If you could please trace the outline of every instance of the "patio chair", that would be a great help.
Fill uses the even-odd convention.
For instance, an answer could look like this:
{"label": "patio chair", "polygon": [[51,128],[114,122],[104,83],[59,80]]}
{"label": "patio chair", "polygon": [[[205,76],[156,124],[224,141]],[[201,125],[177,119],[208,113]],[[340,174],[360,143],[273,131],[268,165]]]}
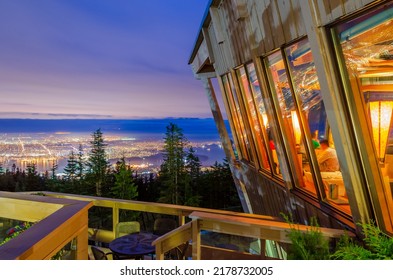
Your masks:
{"label": "patio chair", "polygon": [[140,232],[140,223],[136,221],[130,221],[128,222],[119,222],[116,226],[116,231],[115,238],[116,238],[133,233],[136,233]]}
{"label": "patio chair", "polygon": [[112,259],[118,259],[117,255],[112,252],[105,252],[101,249],[100,248],[95,246],[91,246],[91,250],[93,254],[94,258],[94,260],[109,260],[108,256],[112,256]]}
{"label": "patio chair", "polygon": [[177,223],[174,219],[166,218],[159,218],[154,221],[153,233],[157,235],[163,235],[171,231],[176,228],[177,228]]}

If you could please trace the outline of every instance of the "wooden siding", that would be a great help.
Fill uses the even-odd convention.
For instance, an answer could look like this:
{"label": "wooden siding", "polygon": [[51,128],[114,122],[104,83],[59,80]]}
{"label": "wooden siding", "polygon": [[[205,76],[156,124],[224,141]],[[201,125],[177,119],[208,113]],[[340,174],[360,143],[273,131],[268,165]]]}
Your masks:
{"label": "wooden siding", "polygon": [[[204,24],[208,27],[205,35],[209,36],[212,47],[211,52],[214,58],[214,69],[217,76],[233,72],[234,68],[242,65],[252,60],[257,61],[271,52],[305,36],[315,41],[315,34],[319,32],[318,28],[335,22],[344,17],[362,9],[368,4],[385,2],[387,1],[356,0],[223,0],[209,9],[213,12],[211,21]],[[310,198],[286,187],[277,181],[244,162],[231,164],[232,173],[240,190],[244,185],[250,212],[280,217],[282,213],[294,213],[294,219],[301,223],[308,223],[311,217],[317,217],[322,226],[337,228],[355,228],[352,219],[345,214],[340,214],[329,206]],[[368,214],[368,210],[361,214],[363,218]],[[357,221],[359,216],[354,215]],[[322,70],[322,76],[326,73]],[[327,83],[323,83],[327,89]]]}
{"label": "wooden siding", "polygon": [[223,0],[218,7],[211,8],[211,13],[212,23],[209,27],[209,36],[212,43],[214,56],[219,55],[221,59],[215,59],[216,64],[215,67],[217,73],[221,75],[238,66],[252,60],[256,56],[263,56],[267,53],[274,50],[299,38],[307,35],[305,26],[310,19],[303,19],[300,6],[310,3],[315,11],[319,16],[319,25],[322,26],[331,23],[339,18],[354,12],[375,1],[369,0],[315,0],[311,1],[299,0],[250,0],[245,2],[237,0]]}
{"label": "wooden siding", "polygon": [[233,173],[237,180],[240,180],[246,187],[247,194],[250,202],[253,213],[266,215],[283,219],[282,213],[287,215],[291,213],[295,222],[302,224],[309,224],[311,218],[316,218],[322,227],[341,229],[345,228],[350,230],[356,228],[352,221],[343,219],[338,215],[332,215],[332,211],[323,211],[322,208],[302,199],[300,196],[293,194],[290,190],[275,182],[270,178],[259,172],[252,167],[242,162],[238,165],[230,167],[236,169]]}

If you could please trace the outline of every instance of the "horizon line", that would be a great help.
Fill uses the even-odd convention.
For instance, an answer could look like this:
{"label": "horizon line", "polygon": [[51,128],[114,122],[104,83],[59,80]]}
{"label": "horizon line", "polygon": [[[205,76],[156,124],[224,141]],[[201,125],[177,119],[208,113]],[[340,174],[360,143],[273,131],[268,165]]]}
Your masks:
{"label": "horizon line", "polygon": [[[131,121],[140,120],[162,120],[169,119],[178,120],[185,119],[198,120],[215,119],[212,117],[151,117],[129,118],[31,118],[15,117],[1,118],[0,116],[0,121],[3,120],[31,120],[38,121],[43,120],[48,121],[48,120],[52,121],[71,120],[86,120],[93,121],[98,120],[96,121],[103,120],[125,121],[129,120]],[[226,120],[228,119],[223,119]]]}

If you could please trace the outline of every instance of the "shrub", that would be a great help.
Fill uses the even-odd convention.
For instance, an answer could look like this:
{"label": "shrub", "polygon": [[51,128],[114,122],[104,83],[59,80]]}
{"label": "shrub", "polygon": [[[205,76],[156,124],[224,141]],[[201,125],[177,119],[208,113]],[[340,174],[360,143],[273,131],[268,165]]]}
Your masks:
{"label": "shrub", "polygon": [[362,228],[362,232],[364,236],[363,240],[360,242],[352,239],[347,236],[343,236],[340,240],[335,251],[331,256],[331,259],[342,260],[382,260],[393,259],[393,239],[384,233],[372,222],[370,223],[358,223]]}
{"label": "shrub", "polygon": [[307,232],[303,232],[299,230],[299,228],[295,226],[291,218],[290,218],[284,214],[282,214],[285,219],[290,225],[290,231],[288,232],[288,236],[292,243],[289,248],[288,255],[288,259],[297,260],[324,260],[329,259],[330,252],[329,251],[329,243],[327,239],[323,237],[322,233],[319,229],[319,226],[315,217],[310,219],[310,228]]}

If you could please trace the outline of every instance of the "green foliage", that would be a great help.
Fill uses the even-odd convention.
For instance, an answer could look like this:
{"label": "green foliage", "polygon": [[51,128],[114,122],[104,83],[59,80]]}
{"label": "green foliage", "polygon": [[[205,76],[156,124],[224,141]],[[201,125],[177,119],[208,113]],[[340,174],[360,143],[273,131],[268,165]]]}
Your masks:
{"label": "green foliage", "polygon": [[6,236],[2,242],[0,242],[0,246],[6,243],[10,240],[14,238],[19,235],[27,229],[31,227],[32,225],[33,224],[28,222],[24,222],[20,224],[13,227],[13,232],[7,236]]}
{"label": "green foliage", "polygon": [[327,239],[323,237],[322,233],[319,229],[319,226],[315,217],[310,219],[310,228],[307,232],[303,232],[299,230],[299,228],[294,225],[292,218],[282,214],[284,218],[290,226],[290,231],[288,232],[288,236],[290,239],[292,244],[290,247],[288,254],[288,259],[297,260],[324,260],[329,259],[330,252],[329,249],[329,243]]}
{"label": "green foliage", "polygon": [[88,175],[89,173],[88,179],[94,184],[95,188],[95,192],[97,196],[102,196],[102,188],[105,183],[109,167],[109,163],[107,159],[107,155],[105,149],[107,145],[104,141],[103,134],[99,128],[92,134],[91,149],[86,165],[88,168]]}
{"label": "green foliage", "polygon": [[126,199],[131,200],[138,198],[138,192],[137,187],[134,182],[132,175],[132,169],[126,165],[124,156],[117,164],[117,172],[114,174],[115,178],[115,184],[112,190],[112,194],[114,198]]}
{"label": "green foliage", "polygon": [[73,181],[77,177],[78,165],[77,159],[75,154],[73,150],[72,150],[69,155],[68,159],[67,160],[67,164],[64,169],[65,177],[65,179]]}
{"label": "green foliage", "polygon": [[201,174],[199,180],[199,186],[201,197],[202,197],[200,206],[205,208],[222,209],[241,209],[241,204],[229,165],[226,158],[223,163],[214,162],[215,164]]}
{"label": "green foliage", "polygon": [[184,197],[182,192],[184,191],[185,181],[186,176],[184,159],[185,155],[184,148],[188,142],[181,129],[176,124],[170,123],[166,128],[167,130],[165,134],[164,142],[163,163],[160,169],[159,176],[162,188],[160,202],[169,203],[180,205],[184,204]]}
{"label": "green foliage", "polygon": [[358,242],[352,239],[347,236],[343,236],[340,240],[337,247],[335,252],[331,256],[332,259],[349,260],[382,260],[393,259],[393,238],[389,237],[384,233],[372,222],[370,223],[358,223],[362,228],[362,232],[364,236],[362,242]]}
{"label": "green foliage", "polygon": [[193,206],[199,206],[201,198],[198,191],[199,184],[199,180],[201,173],[201,166],[199,158],[195,154],[195,150],[191,147],[190,147],[186,156],[186,166],[185,164],[186,178],[184,192],[184,205]]}

